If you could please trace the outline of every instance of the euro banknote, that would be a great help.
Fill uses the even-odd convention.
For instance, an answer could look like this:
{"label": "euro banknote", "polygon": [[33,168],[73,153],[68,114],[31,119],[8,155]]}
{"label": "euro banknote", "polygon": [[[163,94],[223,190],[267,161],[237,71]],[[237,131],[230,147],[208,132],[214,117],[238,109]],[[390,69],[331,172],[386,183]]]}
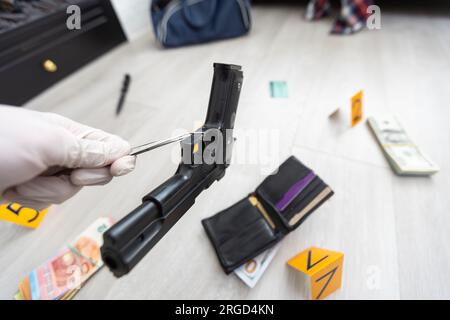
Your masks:
{"label": "euro banknote", "polygon": [[102,234],[111,227],[113,223],[110,218],[99,218],[74,240],[58,252],[58,254],[33,270],[23,279],[19,285],[19,294],[15,297],[27,300],[61,300],[70,299],[77,293],[90,277],[96,273],[103,265],[100,252],[100,248],[103,243]]}

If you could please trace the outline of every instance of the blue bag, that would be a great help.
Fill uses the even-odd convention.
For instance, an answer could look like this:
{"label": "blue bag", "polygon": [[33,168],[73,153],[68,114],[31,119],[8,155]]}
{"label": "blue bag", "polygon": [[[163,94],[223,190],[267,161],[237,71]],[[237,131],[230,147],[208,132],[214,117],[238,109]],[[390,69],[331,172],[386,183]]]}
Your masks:
{"label": "blue bag", "polygon": [[190,44],[200,43],[220,39],[230,38],[240,36],[247,33],[250,29],[251,25],[250,6],[250,0],[153,0],[151,7],[151,16],[155,34],[158,41],[165,47],[175,47]]}

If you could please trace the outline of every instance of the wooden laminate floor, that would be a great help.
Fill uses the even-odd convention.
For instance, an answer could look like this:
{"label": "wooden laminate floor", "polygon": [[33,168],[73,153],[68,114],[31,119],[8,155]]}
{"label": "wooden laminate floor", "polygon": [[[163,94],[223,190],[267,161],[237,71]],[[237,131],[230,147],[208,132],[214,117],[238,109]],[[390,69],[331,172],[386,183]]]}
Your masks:
{"label": "wooden laminate floor", "polygon": [[[303,299],[307,297],[299,275],[285,265],[287,260],[306,247],[316,246],[345,252],[343,287],[330,299],[386,299],[450,298],[450,171],[448,165],[450,158],[450,20],[448,10],[434,13],[383,12],[381,30],[340,37],[328,35],[332,20],[309,23],[303,19],[304,10],[299,7],[255,7],[254,12],[254,28],[248,37],[171,50],[163,50],[156,46],[152,34],[122,46],[71,76],[29,103],[28,108],[59,113],[79,121],[123,136],[135,145],[151,140],[170,136],[179,128],[192,129],[204,119],[210,91],[213,61],[242,64],[245,76],[236,122],[238,141],[237,156],[251,160],[232,164],[224,178],[199,196],[195,205],[127,277],[117,279],[105,268],[86,284],[77,297],[83,299],[160,299],[164,298],[211,299]],[[271,265],[255,288],[250,290],[236,276],[224,274],[199,221],[238,201],[255,188],[266,174],[291,154],[295,155],[319,174],[335,190],[335,196],[318,210],[299,228],[285,238]],[[118,220],[139,204],[141,197],[161,183],[174,172],[176,165],[172,160],[173,149],[169,147],[139,157],[136,171],[103,187],[85,188],[72,199],[60,206],[54,206],[38,230],[32,231],[0,221],[0,298],[12,298],[22,277],[55,253],[99,216],[110,215]],[[365,123],[344,131],[326,117],[337,106],[348,107],[350,96],[360,89],[364,90],[366,116],[388,112],[396,114],[416,143],[441,167],[441,172],[430,178],[398,177],[393,173]],[[115,108],[124,73],[130,73],[133,79],[123,112],[119,118],[115,118]],[[288,81],[289,99],[272,99],[269,95],[270,80]],[[271,139],[258,135],[249,145],[247,134],[251,130],[271,132]]]}

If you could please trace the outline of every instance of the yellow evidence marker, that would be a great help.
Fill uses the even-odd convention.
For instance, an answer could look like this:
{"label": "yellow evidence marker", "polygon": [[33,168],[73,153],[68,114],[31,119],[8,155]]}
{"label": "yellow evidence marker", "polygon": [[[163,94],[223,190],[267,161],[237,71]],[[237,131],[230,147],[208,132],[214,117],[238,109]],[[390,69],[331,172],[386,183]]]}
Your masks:
{"label": "yellow evidence marker", "polygon": [[362,120],[363,116],[363,92],[362,90],[352,97],[351,102],[351,126],[353,127],[355,126]]}
{"label": "yellow evidence marker", "polygon": [[307,285],[309,283],[310,298],[313,300],[319,300],[325,298],[341,287],[342,281],[343,258],[345,254],[338,252],[315,247],[311,247],[292,258],[287,262],[289,266],[301,272],[305,276]]}
{"label": "yellow evidence marker", "polygon": [[48,212],[48,208],[40,212],[34,209],[24,207],[17,203],[8,203],[6,204],[0,205],[0,219],[34,229],[38,227],[44,218],[47,212]]}

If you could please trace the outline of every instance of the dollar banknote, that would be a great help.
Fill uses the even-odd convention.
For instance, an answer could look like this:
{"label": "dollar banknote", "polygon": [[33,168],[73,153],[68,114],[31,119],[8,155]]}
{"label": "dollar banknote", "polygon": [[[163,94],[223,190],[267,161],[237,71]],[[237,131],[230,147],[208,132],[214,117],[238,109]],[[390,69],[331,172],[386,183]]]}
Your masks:
{"label": "dollar banknote", "polygon": [[275,255],[279,248],[279,246],[275,246],[267,250],[255,258],[250,260],[246,263],[233,271],[245,284],[251,288],[253,288],[258,282],[273,259]]}
{"label": "dollar banknote", "polygon": [[103,262],[101,258],[100,248],[103,243],[103,233],[111,227],[113,223],[110,218],[99,218],[72,242],[62,249],[57,255],[35,269],[27,276],[23,279],[19,285],[19,294],[15,297],[27,300],[64,300],[71,299],[81,288],[87,280],[103,266]]}
{"label": "dollar banknote", "polygon": [[394,171],[400,175],[430,175],[439,171],[439,167],[432,161],[415,145],[397,119],[391,115],[380,117],[369,117],[368,122],[370,127],[374,133],[386,157]]}

